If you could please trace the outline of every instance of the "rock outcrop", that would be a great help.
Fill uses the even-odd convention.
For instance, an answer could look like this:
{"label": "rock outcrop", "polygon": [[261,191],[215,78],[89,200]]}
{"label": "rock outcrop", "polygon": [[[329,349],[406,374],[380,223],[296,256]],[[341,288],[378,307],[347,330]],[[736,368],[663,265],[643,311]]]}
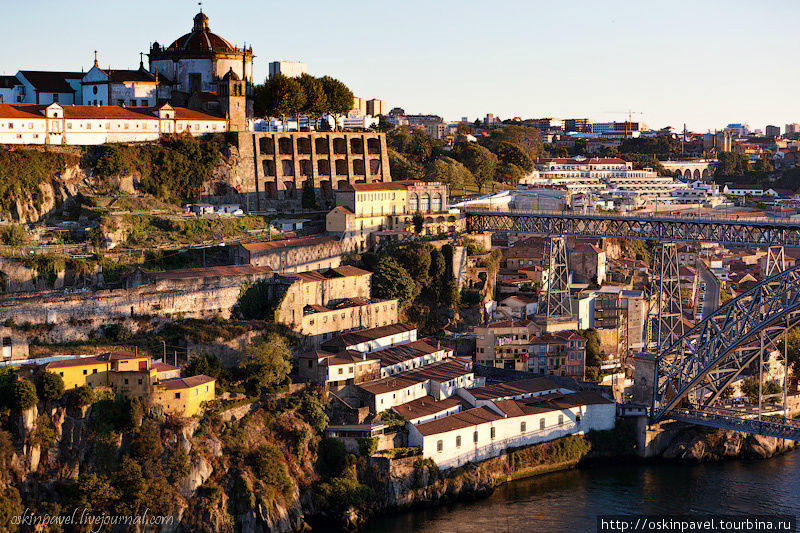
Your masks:
{"label": "rock outcrop", "polygon": [[794,448],[796,443],[783,439],[747,434],[735,431],[716,429],[687,428],[673,439],[662,455],[664,459],[698,462],[737,458],[761,459],[771,457],[777,454]]}

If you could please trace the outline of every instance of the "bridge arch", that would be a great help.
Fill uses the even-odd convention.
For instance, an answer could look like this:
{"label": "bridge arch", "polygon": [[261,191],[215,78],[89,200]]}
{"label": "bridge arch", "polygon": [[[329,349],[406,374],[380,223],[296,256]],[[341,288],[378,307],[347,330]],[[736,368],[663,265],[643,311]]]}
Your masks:
{"label": "bridge arch", "polygon": [[698,180],[701,178],[701,174],[699,169],[695,168],[693,172],[693,178],[694,180]]}
{"label": "bridge arch", "polygon": [[688,180],[691,179],[692,175],[692,173],[691,169],[688,168],[684,170],[683,177]]}
{"label": "bridge arch", "polygon": [[800,265],[773,276],[720,308],[667,348],[656,360],[652,417],[655,421],[667,417],[669,412],[687,402],[700,409],[710,406],[728,385],[762,353],[761,346],[753,346],[753,341],[763,334],[765,346],[775,343],[783,334],[785,329],[800,325]]}

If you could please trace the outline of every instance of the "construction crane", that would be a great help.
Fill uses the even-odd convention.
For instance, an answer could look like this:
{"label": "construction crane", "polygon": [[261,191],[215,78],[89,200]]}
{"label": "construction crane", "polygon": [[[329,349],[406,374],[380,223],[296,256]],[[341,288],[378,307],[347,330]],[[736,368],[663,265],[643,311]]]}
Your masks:
{"label": "construction crane", "polygon": [[629,109],[625,111],[611,111],[605,112],[611,114],[627,114],[628,118],[626,123],[625,138],[627,139],[629,136],[629,132],[632,126],[632,115],[636,114],[638,115],[642,115],[645,113],[637,111],[633,111]]}

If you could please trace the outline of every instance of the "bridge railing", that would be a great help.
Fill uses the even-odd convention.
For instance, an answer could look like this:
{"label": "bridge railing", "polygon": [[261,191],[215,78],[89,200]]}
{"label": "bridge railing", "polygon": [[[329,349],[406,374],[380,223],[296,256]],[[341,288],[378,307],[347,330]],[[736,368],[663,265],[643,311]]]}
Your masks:
{"label": "bridge railing", "polygon": [[657,220],[664,221],[738,224],[751,225],[780,226],[791,228],[800,228],[800,222],[793,222],[786,220],[772,220],[768,219],[737,216],[733,213],[713,217],[689,214],[685,215],[663,214],[657,212],[647,212],[647,214],[606,212],[585,213],[572,211],[548,210],[535,210],[481,207],[463,207],[465,214],[484,215],[526,215],[548,217],[586,218],[599,219],[637,220],[648,221]]}
{"label": "bridge railing", "polygon": [[752,418],[741,418],[741,414],[715,412],[715,411],[680,408],[671,412],[671,417],[683,421],[698,424],[744,432],[794,440],[800,440],[800,421],[783,417],[767,416],[760,419]]}

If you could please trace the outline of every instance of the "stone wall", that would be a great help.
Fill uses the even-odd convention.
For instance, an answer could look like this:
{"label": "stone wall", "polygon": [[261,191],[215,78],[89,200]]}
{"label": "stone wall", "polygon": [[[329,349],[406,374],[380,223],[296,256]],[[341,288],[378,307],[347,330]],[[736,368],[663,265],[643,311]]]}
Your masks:
{"label": "stone wall", "polygon": [[334,190],[344,183],[365,183],[391,181],[385,134],[365,132],[352,133],[334,132],[241,132],[236,135],[237,155],[235,159],[236,167],[228,172],[229,185],[237,190],[244,199],[243,204],[251,210],[263,210],[271,208],[301,207],[302,186],[306,183],[313,187],[319,204],[332,207],[334,200]]}

